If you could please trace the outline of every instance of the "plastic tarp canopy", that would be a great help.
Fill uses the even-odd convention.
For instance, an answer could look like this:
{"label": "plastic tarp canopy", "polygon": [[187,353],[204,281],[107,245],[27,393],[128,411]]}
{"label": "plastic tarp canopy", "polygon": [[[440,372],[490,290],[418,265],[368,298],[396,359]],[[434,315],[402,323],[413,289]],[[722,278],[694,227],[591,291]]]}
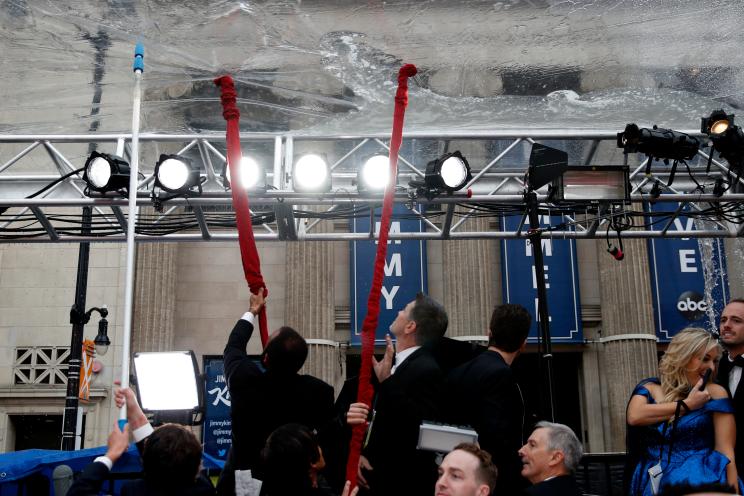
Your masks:
{"label": "plastic tarp canopy", "polygon": [[161,0],[0,0],[0,42],[4,73],[0,81],[0,134],[123,132],[130,130],[133,46],[141,40],[146,49],[142,132],[184,133],[225,130],[213,77],[230,72],[236,80],[243,131],[338,135],[389,132],[396,73],[402,62],[415,63],[420,71],[412,85],[405,129],[423,132],[474,131],[515,128],[622,129],[629,122],[682,129],[699,129],[699,118],[715,108],[737,109],[744,100],[743,39],[744,3],[737,0],[404,0],[359,2],[354,0],[187,0],[176,2]]}

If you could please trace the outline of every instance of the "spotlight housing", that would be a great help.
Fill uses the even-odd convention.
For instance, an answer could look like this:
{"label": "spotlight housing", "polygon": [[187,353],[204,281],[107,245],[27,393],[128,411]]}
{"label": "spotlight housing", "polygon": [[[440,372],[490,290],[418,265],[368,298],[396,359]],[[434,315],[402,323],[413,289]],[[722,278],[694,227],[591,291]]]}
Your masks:
{"label": "spotlight housing", "polygon": [[700,144],[697,138],[674,130],[659,128],[654,125],[652,129],[641,128],[632,123],[627,125],[624,131],[617,134],[617,146],[624,149],[624,153],[643,153],[651,159],[662,159],[679,161],[692,159],[697,154]]}
{"label": "spotlight housing", "polygon": [[[251,156],[242,156],[239,168],[240,181],[239,182],[240,186],[248,191],[266,191],[266,172],[264,167]],[[226,189],[232,187],[232,183],[230,175],[230,167],[226,161],[222,174]]]}
{"label": "spotlight housing", "polygon": [[535,191],[561,177],[568,167],[568,156],[567,152],[534,142],[532,146],[526,180],[529,191]]}
{"label": "spotlight housing", "polygon": [[452,153],[448,153],[437,159],[429,162],[426,167],[425,177],[424,181],[427,189],[431,192],[435,193],[434,196],[444,191],[448,194],[461,189],[465,186],[472,177],[469,164],[465,158],[458,150]]}
{"label": "spotlight housing", "polygon": [[93,190],[103,194],[109,191],[117,191],[123,188],[129,189],[130,168],[129,163],[122,158],[117,156],[93,151],[86,161],[83,178],[87,185],[85,194],[89,194],[89,190]]}
{"label": "spotlight housing", "polygon": [[155,185],[161,189],[175,195],[185,195],[190,192],[193,188],[198,188],[201,195],[201,181],[199,168],[195,166],[191,160],[182,156],[161,154],[159,159],[155,167]]}
{"label": "spotlight housing", "polygon": [[301,156],[294,164],[292,171],[292,182],[293,190],[297,192],[328,192],[331,188],[331,172],[324,154],[318,154],[312,153]]}
{"label": "spotlight housing", "polygon": [[384,155],[375,155],[366,159],[357,173],[357,188],[359,193],[379,194],[383,193],[389,181],[390,170],[389,163],[389,157]]}
{"label": "spotlight housing", "polygon": [[734,114],[728,114],[722,109],[712,111],[709,117],[701,117],[701,133],[711,136],[711,138],[721,135],[734,125]]}

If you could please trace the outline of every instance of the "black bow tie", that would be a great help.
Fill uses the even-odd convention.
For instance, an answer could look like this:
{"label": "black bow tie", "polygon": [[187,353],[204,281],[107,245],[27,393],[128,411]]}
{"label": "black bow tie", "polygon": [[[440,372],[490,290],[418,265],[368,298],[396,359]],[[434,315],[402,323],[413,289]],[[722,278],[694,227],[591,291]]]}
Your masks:
{"label": "black bow tie", "polygon": [[738,366],[744,368],[744,355],[740,355],[733,359],[733,364],[734,366]]}

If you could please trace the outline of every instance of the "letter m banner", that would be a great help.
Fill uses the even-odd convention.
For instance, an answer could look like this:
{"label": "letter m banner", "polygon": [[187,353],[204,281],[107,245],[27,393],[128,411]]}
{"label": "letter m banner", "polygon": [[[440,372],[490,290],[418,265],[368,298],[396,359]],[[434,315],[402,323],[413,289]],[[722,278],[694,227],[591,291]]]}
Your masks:
{"label": "letter m banner", "polygon": [[[381,292],[380,311],[375,341],[382,343],[386,334],[398,311],[415,298],[417,292],[427,292],[426,245],[424,240],[398,240],[388,240],[383,286]],[[371,240],[350,242],[350,320],[351,333],[350,340],[352,345],[361,345],[361,331],[366,314],[368,298],[373,276],[373,269],[378,242]],[[424,231],[422,221],[402,205],[394,205],[390,234]],[[351,221],[351,231],[357,233],[375,233],[375,240],[378,236],[381,214],[381,208],[376,208],[374,214],[374,226],[371,226],[370,214],[363,215]]]}

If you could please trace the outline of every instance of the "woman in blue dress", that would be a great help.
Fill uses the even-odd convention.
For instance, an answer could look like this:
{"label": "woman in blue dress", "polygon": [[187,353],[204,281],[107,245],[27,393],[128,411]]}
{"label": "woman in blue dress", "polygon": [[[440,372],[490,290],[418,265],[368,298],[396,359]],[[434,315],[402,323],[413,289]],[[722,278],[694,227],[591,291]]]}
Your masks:
{"label": "woman in blue dress", "polygon": [[[636,462],[629,485],[629,496],[650,496],[667,486],[684,483],[695,484],[718,482],[737,488],[737,494],[742,494],[743,487],[738,477],[734,460],[735,426],[732,403],[723,387],[713,384],[712,376],[703,389],[703,378],[709,369],[714,375],[722,350],[714,336],[703,329],[686,328],[673,338],[659,364],[660,379],[653,378],[642,381],[633,391],[627,410],[629,456]],[[650,474],[662,472],[656,480],[658,487],[653,489]],[[680,415],[675,422],[676,412]]]}

